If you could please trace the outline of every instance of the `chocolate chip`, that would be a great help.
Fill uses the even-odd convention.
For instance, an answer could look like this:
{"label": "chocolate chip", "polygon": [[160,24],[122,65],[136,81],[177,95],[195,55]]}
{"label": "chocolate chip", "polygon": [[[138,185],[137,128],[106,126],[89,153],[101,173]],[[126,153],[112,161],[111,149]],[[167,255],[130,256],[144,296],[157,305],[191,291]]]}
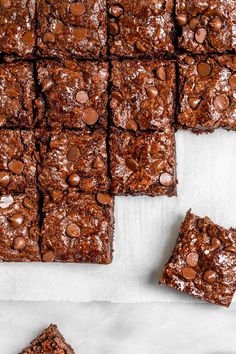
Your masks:
{"label": "chocolate chip", "polygon": [[50,250],[46,250],[43,255],[42,259],[44,260],[42,261],[49,262],[54,261],[55,257],[55,256],[54,252]]}
{"label": "chocolate chip", "polygon": [[120,30],[118,24],[114,22],[110,22],[108,26],[109,33],[114,36],[117,36],[115,35],[119,34]]}
{"label": "chocolate chip", "polygon": [[119,6],[112,6],[109,8],[109,12],[112,16],[117,17],[121,16],[123,13],[123,8]]}
{"label": "chocolate chip", "polygon": [[139,41],[136,42],[136,47],[138,50],[139,51],[142,53],[145,53],[146,51],[146,47],[143,45],[144,44]]}
{"label": "chocolate chip", "polygon": [[201,99],[197,97],[189,97],[188,100],[189,104],[192,109],[194,109],[198,106],[201,101]]}
{"label": "chocolate chip", "polygon": [[204,62],[200,62],[197,66],[197,70],[200,76],[205,77],[210,75],[211,71],[212,70],[210,65],[208,63]]}
{"label": "chocolate chip", "polygon": [[24,249],[26,245],[25,240],[25,238],[20,236],[18,238],[17,236],[14,240],[13,244],[13,248],[16,250],[20,250]]}
{"label": "chocolate chip", "polygon": [[193,31],[196,29],[199,23],[199,20],[196,18],[192,18],[189,23],[189,28]]}
{"label": "chocolate chip", "polygon": [[102,169],[104,166],[104,161],[98,156],[97,156],[94,161],[93,166],[95,169]]}
{"label": "chocolate chip", "polygon": [[198,228],[201,232],[204,226],[204,219],[199,218],[197,222],[197,223]]}
{"label": "chocolate chip", "polygon": [[209,23],[211,30],[215,32],[219,32],[221,30],[222,26],[222,22],[219,18],[215,17],[217,18],[213,18]]}
{"label": "chocolate chip", "polygon": [[76,16],[80,16],[84,14],[86,10],[84,4],[82,3],[72,3],[70,7],[70,11],[72,15]]}
{"label": "chocolate chip", "polygon": [[67,152],[67,159],[70,161],[77,161],[80,155],[80,152],[77,146],[73,146],[69,148]]}
{"label": "chocolate chip", "polygon": [[94,109],[90,108],[88,108],[83,111],[83,115],[82,119],[85,124],[89,125],[93,125],[97,122],[99,117],[98,118],[98,114]]}
{"label": "chocolate chip", "polygon": [[72,174],[68,176],[67,181],[67,183],[71,186],[78,186],[80,181],[80,176],[78,174],[74,173],[72,173]]}
{"label": "chocolate chip", "polygon": [[73,31],[73,36],[77,39],[75,40],[81,41],[85,39],[87,35],[87,28],[83,27],[77,27],[79,28],[74,28]]}
{"label": "chocolate chip", "polygon": [[225,94],[221,94],[217,96],[216,96],[213,103],[216,110],[218,111],[222,111],[226,110],[229,106],[230,103],[229,100],[228,96]]}
{"label": "chocolate chip", "polygon": [[69,223],[71,224],[68,224],[66,228],[66,232],[67,236],[74,238],[76,238],[80,237],[81,233],[80,227],[73,223]]}
{"label": "chocolate chip", "polygon": [[50,32],[47,32],[43,34],[43,38],[42,39],[44,43],[51,43],[55,42],[55,38],[54,34]]}
{"label": "chocolate chip", "polygon": [[211,244],[210,251],[214,251],[221,247],[221,242],[218,238],[214,237],[213,237],[211,241]]}
{"label": "chocolate chip", "polygon": [[138,127],[136,121],[131,119],[127,122],[127,129],[130,130],[137,131]]}
{"label": "chocolate chip", "polygon": [[232,88],[236,88],[236,74],[232,74],[229,79],[229,84]]}
{"label": "chocolate chip", "polygon": [[158,95],[158,91],[156,87],[155,86],[151,86],[146,88],[147,96],[150,98],[156,98]]}
{"label": "chocolate chip", "polygon": [[24,197],[23,202],[23,206],[27,209],[31,210],[34,209],[35,205],[33,201],[28,197],[26,197],[28,196]]}
{"label": "chocolate chip", "polygon": [[156,74],[157,78],[161,80],[161,81],[165,81],[166,79],[166,71],[164,66],[160,66],[160,67],[156,69]]}
{"label": "chocolate chip", "polygon": [[4,187],[5,188],[7,187],[10,182],[10,176],[8,172],[4,171],[0,171],[0,186]]}
{"label": "chocolate chip", "polygon": [[8,166],[9,170],[15,174],[19,175],[20,174],[21,174],[24,168],[24,163],[22,161],[13,159],[13,160],[9,162]]}
{"label": "chocolate chip", "polygon": [[203,275],[203,279],[207,282],[211,284],[215,282],[217,277],[217,273],[215,271],[211,270],[206,270],[208,271],[205,271]]}
{"label": "chocolate chip", "polygon": [[112,204],[113,199],[111,195],[107,193],[98,193],[96,197],[98,202],[101,204],[109,205]]}
{"label": "chocolate chip", "polygon": [[200,44],[202,44],[205,40],[207,35],[207,31],[203,28],[198,29],[195,33],[195,40]]}
{"label": "chocolate chip", "polygon": [[176,19],[176,21],[179,26],[183,26],[187,24],[187,16],[184,14],[181,14],[177,15],[175,19]]}
{"label": "chocolate chip", "polygon": [[1,0],[1,6],[5,8],[10,8],[12,4],[11,0]]}
{"label": "chocolate chip", "polygon": [[131,158],[127,158],[129,159],[126,159],[125,163],[128,168],[132,171],[136,172],[137,171],[139,166],[138,163],[138,162]]}
{"label": "chocolate chip", "polygon": [[35,36],[33,32],[27,32],[23,35],[23,39],[22,37],[24,43],[28,45],[32,45],[30,46],[34,45],[35,41]]}
{"label": "chocolate chip", "polygon": [[53,32],[56,34],[62,33],[61,32],[63,28],[63,23],[59,21],[55,24],[55,26]]}
{"label": "chocolate chip", "polygon": [[122,101],[123,97],[124,96],[120,93],[122,92],[117,91],[113,91],[111,94],[111,97],[119,101]]}
{"label": "chocolate chip", "polygon": [[14,87],[8,87],[6,90],[7,95],[14,98],[19,96],[19,91]]}
{"label": "chocolate chip", "polygon": [[17,227],[21,225],[23,221],[23,217],[20,213],[16,213],[14,214],[8,218],[9,221],[13,227]]}
{"label": "chocolate chip", "polygon": [[164,186],[168,187],[169,186],[173,183],[173,179],[172,175],[166,172],[165,172],[160,175],[160,179],[159,179],[161,184]]}
{"label": "chocolate chip", "polygon": [[78,93],[77,91],[76,98],[76,99],[78,102],[83,104],[87,102],[89,98],[87,92],[85,91],[79,91]]}
{"label": "chocolate chip", "polygon": [[195,279],[195,278],[197,274],[195,270],[189,267],[184,267],[182,270],[182,274],[185,279],[187,280],[191,280]]}
{"label": "chocolate chip", "polygon": [[224,250],[228,252],[230,252],[236,254],[236,246],[229,246],[224,249]]}
{"label": "chocolate chip", "polygon": [[186,259],[186,263],[191,267],[195,267],[198,263],[199,257],[198,253],[194,252],[190,252],[187,256]]}

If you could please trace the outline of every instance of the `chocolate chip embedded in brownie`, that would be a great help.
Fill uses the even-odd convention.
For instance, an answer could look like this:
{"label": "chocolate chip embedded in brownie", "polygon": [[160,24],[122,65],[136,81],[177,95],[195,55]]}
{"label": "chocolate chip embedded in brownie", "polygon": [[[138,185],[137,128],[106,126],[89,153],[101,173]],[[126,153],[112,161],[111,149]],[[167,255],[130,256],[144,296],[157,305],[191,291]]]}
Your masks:
{"label": "chocolate chip embedded in brownie", "polygon": [[150,60],[146,61],[124,61],[120,62],[116,61],[112,61],[112,89],[110,103],[112,120],[115,125],[124,129],[133,130],[159,130],[173,122],[175,89],[175,64],[171,61]]}
{"label": "chocolate chip embedded in brownie", "polygon": [[0,127],[23,128],[33,128],[34,124],[33,109],[33,104],[35,97],[35,87],[33,75],[33,64],[24,62],[0,64]]}
{"label": "chocolate chip embedded in brownie", "polygon": [[175,142],[174,131],[170,126],[162,132],[136,132],[120,131],[116,128],[113,128],[110,135],[110,164],[112,185],[111,189],[114,194],[119,195],[149,195],[153,196],[160,195],[166,195],[171,196],[176,195],[176,179]]}
{"label": "chocolate chip embedded in brownie", "polygon": [[75,56],[81,58],[99,58],[105,56],[107,50],[106,45],[107,30],[106,27],[106,0],[82,0],[78,2],[70,0],[66,1],[52,0],[54,1],[38,0],[37,3],[38,22],[37,35],[37,48],[38,54],[44,57],[60,57],[62,58]]}
{"label": "chocolate chip embedded in brownie", "polygon": [[51,324],[48,328],[44,330],[42,334],[32,341],[31,345],[19,353],[22,354],[38,354],[42,353],[69,354],[75,354],[74,350],[71,347],[71,346],[66,343],[64,338],[58,330],[56,325]]}
{"label": "chocolate chip embedded in brownie", "polygon": [[40,61],[37,67],[39,83],[40,83],[46,103],[46,118],[48,125],[54,128],[58,127],[73,128],[81,128],[100,125],[105,128],[107,125],[107,110],[106,112],[107,101],[108,67],[108,63],[88,62],[83,62],[77,63],[73,61],[66,61],[60,64],[54,61]]}
{"label": "chocolate chip embedded in brownie", "polygon": [[180,105],[178,117],[178,121],[179,127],[193,130],[195,132],[200,133],[205,131],[210,132],[219,127],[231,130],[236,130],[236,98],[235,94],[236,82],[236,55],[210,56],[203,56],[193,57],[185,55],[180,58],[180,74],[179,97]]}
{"label": "chocolate chip embedded in brownie", "polygon": [[181,227],[181,232],[171,258],[165,267],[162,275],[160,279],[160,283],[165,284],[171,287],[203,300],[228,307],[230,304],[236,289],[236,229],[231,229],[227,230],[213,223],[208,217],[200,218],[189,211]]}
{"label": "chocolate chip embedded in brownie", "polygon": [[113,199],[110,195],[105,193],[96,195],[73,192],[64,195],[56,192],[51,194],[52,201],[47,195],[45,199],[44,208],[45,217],[43,222],[42,239],[42,243],[43,261],[50,262],[50,261],[67,262],[92,263],[105,264],[111,263],[112,259],[113,227],[114,222],[113,207]]}
{"label": "chocolate chip embedded in brownie", "polygon": [[169,0],[165,1],[161,0],[142,0],[138,1],[116,0],[108,0],[109,22],[108,27],[109,37],[110,53],[113,55],[123,57],[134,57],[146,55],[151,56],[159,53],[168,52],[173,52],[172,36],[173,24],[172,18],[173,4],[173,0]]}
{"label": "chocolate chip embedded in brownie", "polygon": [[179,41],[179,47],[193,53],[205,53],[214,52],[223,53],[227,51],[236,50],[236,33],[235,29],[236,23],[236,18],[235,14],[236,8],[236,4],[234,0],[209,0],[205,1],[187,0],[177,0],[176,5],[176,22],[180,29],[178,41]]}

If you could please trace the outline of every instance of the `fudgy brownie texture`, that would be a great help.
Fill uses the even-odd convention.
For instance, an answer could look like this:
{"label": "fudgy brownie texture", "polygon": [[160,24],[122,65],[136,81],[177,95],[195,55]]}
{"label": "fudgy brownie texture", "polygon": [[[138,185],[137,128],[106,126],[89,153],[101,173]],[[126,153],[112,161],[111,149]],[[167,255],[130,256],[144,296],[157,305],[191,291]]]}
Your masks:
{"label": "fudgy brownie texture", "polygon": [[113,207],[113,198],[108,194],[100,194],[94,195],[74,192],[70,192],[64,195],[60,192],[54,191],[50,197],[46,196],[44,204],[44,211],[45,215],[42,232],[42,243],[43,261],[49,262],[53,261],[64,262],[94,263],[103,264],[111,263],[112,259],[113,227],[114,222]]}
{"label": "fudgy brownie texture", "polygon": [[189,211],[181,227],[181,232],[171,258],[165,267],[163,274],[160,279],[160,283],[165,284],[171,287],[203,300],[228,307],[230,304],[236,289],[236,229],[231,229],[227,230],[213,223],[208,217],[200,218]]}
{"label": "fudgy brownie texture", "polygon": [[171,196],[176,195],[176,181],[175,140],[174,132],[171,127],[167,127],[164,132],[138,132],[120,131],[116,128],[112,128],[110,136],[110,157],[111,189],[115,195],[143,195],[147,194],[152,196],[163,195]]}
{"label": "fudgy brownie texture", "polygon": [[39,224],[38,201],[38,195],[36,191],[32,190],[29,190],[25,193],[16,195],[12,194],[4,195],[0,195],[0,261],[16,262],[39,261],[41,260],[39,245]]}
{"label": "fudgy brownie texture", "polygon": [[151,61],[124,61],[120,62],[116,61],[112,61],[112,90],[110,103],[112,120],[115,126],[131,130],[159,130],[164,128],[174,121],[175,80],[175,64],[170,61],[165,61],[155,60]]}
{"label": "fudgy brownie texture", "polygon": [[18,354],[71,354],[75,354],[74,350],[71,347],[71,346],[66,343],[64,338],[60,332],[58,330],[56,325],[52,324],[49,327],[43,331],[43,333],[34,340],[29,347],[26,348]]}
{"label": "fudgy brownie texture", "polygon": [[18,62],[14,63],[0,64],[0,127],[13,128],[32,128],[34,125],[33,108],[35,97],[35,85],[33,75],[33,63]]}
{"label": "fudgy brownie texture", "polygon": [[37,30],[37,50],[38,54],[44,57],[60,57],[62,58],[74,56],[82,58],[100,58],[106,55],[107,28],[106,23],[106,0],[82,0],[78,2],[70,0],[65,1],[55,0],[37,0],[38,25]]}
{"label": "fudgy brownie texture", "polygon": [[187,0],[176,0],[176,22],[180,29],[179,33],[178,42],[178,47],[193,53],[203,53],[216,52],[221,53],[229,51],[235,51],[236,47],[236,4],[235,0],[209,0],[205,1]]}
{"label": "fudgy brownie texture", "polygon": [[172,34],[173,28],[172,14],[173,8],[173,0],[148,0],[150,1],[142,0],[138,1],[126,0],[108,0],[109,22],[108,27],[110,51],[111,55],[123,57],[151,56],[165,52],[173,52]]}
{"label": "fudgy brownie texture", "polygon": [[1,29],[0,34],[0,53],[11,55],[16,55],[20,57],[25,58],[31,57],[34,53],[35,49],[35,0],[0,0],[0,25]]}
{"label": "fudgy brownie texture", "polygon": [[101,128],[93,131],[74,132],[70,131],[55,133],[51,133],[47,142],[42,142],[41,153],[41,161],[39,169],[39,181],[40,185],[44,191],[65,190],[72,188],[85,192],[93,192],[106,191],[109,187],[106,144],[106,132]]}
{"label": "fudgy brownie texture", "polygon": [[83,62],[77,63],[73,61],[65,61],[64,64],[53,61],[40,61],[37,67],[39,83],[40,83],[45,101],[45,114],[48,125],[53,128],[61,127],[70,128],[81,128],[100,125],[106,128],[107,124],[107,113],[106,109],[107,105],[108,67],[108,63],[88,62]]}
{"label": "fudgy brownie texture", "polygon": [[4,194],[16,192],[21,193],[25,192],[25,190],[31,188],[36,189],[36,160],[35,141],[33,132],[28,131],[10,130],[2,130],[0,132],[0,193]]}
{"label": "fudgy brownie texture", "polygon": [[200,133],[205,131],[210,132],[219,127],[231,130],[236,130],[236,97],[235,93],[236,85],[236,55],[210,56],[201,56],[193,57],[185,55],[180,58],[179,67],[180,71],[179,82],[179,100],[180,104],[178,118],[178,124],[180,128],[188,128],[195,132]]}

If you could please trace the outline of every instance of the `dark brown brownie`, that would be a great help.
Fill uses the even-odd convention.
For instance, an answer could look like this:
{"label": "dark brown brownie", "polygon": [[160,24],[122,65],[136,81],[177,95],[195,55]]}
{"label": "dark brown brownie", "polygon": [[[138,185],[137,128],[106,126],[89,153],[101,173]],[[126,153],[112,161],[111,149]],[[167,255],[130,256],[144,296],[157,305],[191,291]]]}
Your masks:
{"label": "dark brown brownie", "polygon": [[98,58],[103,57],[106,53],[107,30],[106,25],[106,0],[80,0],[80,2],[69,0],[65,1],[55,0],[37,0],[38,23],[37,34],[37,48],[38,54],[44,57],[60,57],[62,58],[74,56],[81,58]]}
{"label": "dark brown brownie", "polygon": [[209,0],[205,1],[187,0],[176,0],[176,22],[179,26],[179,37],[178,39],[179,47],[193,53],[205,53],[214,52],[223,53],[229,51],[235,51],[236,47],[236,4],[235,0]]}
{"label": "dark brown brownie", "polygon": [[208,217],[200,218],[189,211],[181,227],[181,232],[171,258],[165,267],[163,274],[160,279],[160,283],[165,284],[171,287],[203,300],[228,307],[230,304],[236,289],[236,230],[231,228],[227,230],[213,223]]}
{"label": "dark brown brownie", "polygon": [[71,346],[66,343],[64,338],[60,332],[58,330],[56,325],[52,324],[48,327],[48,328],[44,330],[42,334],[39,336],[33,341],[32,341],[30,346],[26,348],[18,354],[71,354],[75,354],[74,350],[71,347]]}
{"label": "dark brown brownie", "polygon": [[109,12],[110,17],[108,27],[109,36],[110,54],[121,57],[134,57],[146,55],[151,56],[165,52],[173,52],[172,36],[173,26],[172,16],[173,6],[173,0],[148,0],[133,1],[131,0],[108,0]]}
{"label": "dark brown brownie", "polygon": [[124,61],[120,62],[116,61],[112,61],[112,90],[110,104],[113,123],[118,127],[135,131],[139,129],[144,130],[148,129],[155,130],[159,130],[173,122],[175,89],[175,65],[172,61],[155,60],[151,61]]}
{"label": "dark brown brownie", "polygon": [[43,191],[66,190],[72,188],[85,192],[94,192],[105,191],[109,188],[109,184],[107,163],[106,140],[106,133],[102,128],[91,131],[78,132],[68,131],[56,133],[52,133],[47,146],[43,144],[41,154],[42,161],[39,170],[39,181]]}
{"label": "dark brown brownie", "polygon": [[38,78],[44,95],[46,106],[46,111],[45,113],[48,125],[54,128],[58,127],[73,128],[83,128],[87,126],[95,126],[99,125],[106,128],[107,124],[107,114],[106,110],[107,102],[108,68],[108,63],[88,62],[83,62],[77,63],[73,61],[66,61],[60,64],[54,61],[41,61],[38,65]]}
{"label": "dark brown brownie", "polygon": [[38,201],[38,195],[36,191],[32,190],[28,190],[27,193],[15,195],[11,194],[5,195],[0,195],[0,261],[15,262],[41,261],[39,246],[39,224]]}
{"label": "dark brown brownie", "polygon": [[164,132],[136,132],[120,131],[116,128],[112,128],[110,136],[110,165],[112,184],[111,190],[116,195],[143,195],[147,194],[152,196],[163,195],[171,196],[176,195],[176,180],[175,141],[174,131],[171,127],[167,127]]}
{"label": "dark brown brownie", "polygon": [[30,131],[8,130],[0,130],[0,193],[5,194],[15,192],[23,193],[26,189],[31,188],[36,189],[36,158],[34,134]]}
{"label": "dark brown brownie", "polygon": [[35,0],[0,0],[0,25],[1,29],[0,34],[0,53],[16,55],[23,58],[27,58],[32,56],[34,52],[35,48]]}
{"label": "dark brown brownie", "polygon": [[16,63],[0,64],[0,127],[15,128],[32,128],[34,124],[33,113],[33,107],[35,96],[35,85],[33,75],[33,63],[18,62]]}
{"label": "dark brown brownie", "polygon": [[64,262],[94,263],[103,264],[109,264],[112,260],[112,251],[114,219],[113,210],[113,198],[108,194],[98,194],[96,195],[72,192],[63,195],[62,192],[55,191],[51,194],[52,202],[47,195],[44,204],[44,210],[45,216],[43,224],[42,237],[42,244],[43,260],[47,262],[53,261]]}
{"label": "dark brown brownie", "polygon": [[195,132],[200,133],[205,131],[210,132],[219,127],[231,130],[236,130],[236,97],[235,93],[236,85],[236,55],[210,56],[204,56],[192,57],[185,55],[180,58],[180,74],[179,97],[180,107],[178,117],[178,121],[179,127],[190,129]]}

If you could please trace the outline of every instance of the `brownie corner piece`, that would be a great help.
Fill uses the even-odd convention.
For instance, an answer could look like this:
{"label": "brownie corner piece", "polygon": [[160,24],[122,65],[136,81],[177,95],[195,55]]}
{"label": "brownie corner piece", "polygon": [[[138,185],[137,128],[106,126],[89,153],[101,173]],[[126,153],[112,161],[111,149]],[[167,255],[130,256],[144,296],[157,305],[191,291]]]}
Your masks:
{"label": "brownie corner piece", "polygon": [[160,283],[176,289],[196,297],[196,298],[227,307],[229,307],[236,289],[236,230],[231,228],[227,230],[213,223],[208,217],[200,218],[189,211],[186,216],[182,224],[180,234],[170,259],[164,268],[163,274],[160,279]]}
{"label": "brownie corner piece", "polygon": [[52,324],[41,333],[36,339],[31,342],[30,346],[22,350],[19,354],[29,354],[44,353],[48,352],[53,353],[74,354],[75,354],[74,350],[72,348],[69,344],[67,344],[64,338],[60,332],[59,331],[56,325]]}

